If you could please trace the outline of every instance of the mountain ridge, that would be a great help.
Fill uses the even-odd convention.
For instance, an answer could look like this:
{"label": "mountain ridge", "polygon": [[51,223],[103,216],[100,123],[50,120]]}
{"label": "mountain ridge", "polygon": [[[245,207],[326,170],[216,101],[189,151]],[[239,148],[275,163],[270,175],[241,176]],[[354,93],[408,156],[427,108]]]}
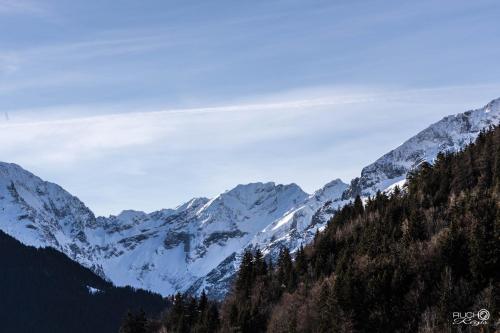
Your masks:
{"label": "mountain ridge", "polygon": [[[479,135],[480,131],[500,123],[500,97],[488,103],[484,107],[445,117],[427,127],[378,159],[373,163],[362,169],[361,176],[353,179],[340,195],[334,195],[316,203],[314,194],[305,202],[293,212],[279,221],[274,222],[279,228],[272,228],[272,232],[265,235],[258,233],[247,248],[259,248],[268,256],[276,259],[282,246],[286,247],[292,252],[297,251],[300,245],[306,244],[312,241],[317,230],[322,230],[337,210],[354,199],[358,195],[365,197],[375,195],[378,190],[382,191],[390,188],[404,180],[407,173],[424,161],[432,163],[440,151],[457,151],[462,149]],[[193,293],[198,293],[207,288],[210,296],[220,298],[226,293],[228,276],[236,273],[242,252],[233,256],[233,262],[224,261],[204,278],[196,282],[189,291]],[[222,276],[223,280],[219,285],[212,283]],[[314,193],[321,192],[321,189]]]}
{"label": "mountain ridge", "polygon": [[154,291],[165,295],[180,291],[196,293],[206,289],[211,296],[220,298],[224,295],[237,268],[241,252],[247,248],[260,248],[266,256],[274,258],[283,246],[294,252],[299,246],[310,242],[318,230],[322,230],[335,211],[351,201],[357,195],[368,196],[385,189],[404,178],[408,172],[423,161],[432,162],[439,151],[459,150],[476,137],[482,129],[500,123],[500,99],[495,99],[482,108],[446,117],[431,125],[363,169],[361,175],[347,184],[337,178],[311,194],[307,194],[296,184],[281,185],[273,182],[241,184],[213,198],[194,198],[172,209],[164,209],[149,213],[126,209],[116,216],[96,217],[85,204],[59,186],[45,181],[16,165],[0,162],[0,229],[29,245],[55,248],[118,285],[129,285]]}

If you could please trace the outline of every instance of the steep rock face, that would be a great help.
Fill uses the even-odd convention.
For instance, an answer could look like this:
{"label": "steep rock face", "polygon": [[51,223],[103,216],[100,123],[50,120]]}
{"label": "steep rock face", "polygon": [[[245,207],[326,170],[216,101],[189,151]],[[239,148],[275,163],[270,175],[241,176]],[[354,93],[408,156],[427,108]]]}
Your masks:
{"label": "steep rock face", "polygon": [[26,244],[38,247],[51,246],[65,253],[71,258],[82,263],[87,267],[91,267],[102,276],[102,271],[89,247],[89,239],[97,226],[96,219],[93,213],[77,198],[71,195],[59,186],[42,180],[17,165],[0,162],[0,228],[9,234]]}
{"label": "steep rock face", "polygon": [[257,183],[241,185],[212,199],[196,198],[174,209],[166,209],[148,214],[129,210],[115,216],[95,218],[94,214],[80,201],[57,185],[44,181],[14,164],[0,163],[0,228],[26,244],[42,247],[53,247],[119,285],[129,285],[159,292],[165,295],[187,289],[194,281],[208,273],[226,258],[246,245],[256,233],[281,216],[306,198],[307,194],[296,185],[277,185],[273,183]]}
{"label": "steep rock face", "polygon": [[345,199],[354,197],[358,195],[364,196],[373,195],[378,190],[383,190],[394,183],[405,178],[407,173],[424,161],[433,162],[439,152],[450,151],[458,151],[471,142],[475,140],[481,130],[485,129],[492,125],[497,125],[500,121],[500,99],[495,99],[482,108],[446,117],[425,129],[395,149],[384,155],[372,164],[362,169],[361,176],[353,180],[349,189],[344,195]]}
{"label": "steep rock face", "polygon": [[[322,229],[333,215],[337,209],[354,199],[358,195],[365,197],[373,195],[379,190],[383,191],[389,190],[397,184],[402,184],[408,172],[424,161],[432,162],[440,151],[458,151],[476,139],[480,131],[500,123],[500,98],[492,101],[482,108],[446,117],[425,129],[373,163],[362,169],[361,176],[352,180],[349,186],[338,180],[332,181],[282,217],[274,222],[257,234],[246,248],[260,248],[268,256],[275,259],[281,247],[287,247],[292,253],[302,244],[306,244],[312,240],[316,231]],[[213,297],[223,297],[227,289],[228,282],[236,272],[241,257],[242,249],[224,261],[204,278],[198,280],[188,291],[198,294],[204,288]]]}
{"label": "steep rock face", "polygon": [[44,181],[14,164],[0,163],[0,229],[29,245],[53,247],[119,285],[129,285],[155,291],[165,295],[179,291],[198,293],[205,289],[211,296],[221,297],[226,293],[237,269],[243,250],[247,248],[259,248],[268,256],[274,258],[282,246],[294,251],[301,245],[310,242],[317,230],[321,230],[337,210],[358,195],[365,197],[386,189],[403,180],[407,173],[423,161],[432,162],[440,151],[459,150],[475,139],[481,130],[500,123],[500,98],[491,102],[483,108],[447,117],[432,125],[362,170],[361,175],[348,185],[337,179],[329,183],[311,195],[306,194],[296,184],[278,185],[271,183],[256,183],[238,186],[212,199],[195,198],[174,209],[165,209],[151,213],[127,210],[115,216],[97,218],[82,202],[57,185]]}
{"label": "steep rock face", "polygon": [[[131,285],[157,291],[165,295],[185,290],[199,278],[206,275],[220,263],[247,244],[253,235],[308,196],[296,185],[276,185],[272,183],[254,183],[246,185],[241,185],[212,199],[200,198],[194,199],[174,210],[166,210],[149,214],[134,212],[125,212],[116,217],[101,220],[103,229],[108,231],[100,244],[104,249],[101,263],[105,273],[111,280],[120,285]],[[119,230],[113,233],[109,230],[116,230],[119,225]]]}
{"label": "steep rock face", "polygon": [[336,179],[317,191],[287,213],[267,226],[254,237],[251,244],[255,248],[260,248],[266,254],[277,252],[281,246],[286,246],[293,252],[302,244],[309,242],[314,236],[317,229],[323,227],[326,222],[321,216],[315,216],[316,212],[327,203],[333,207],[338,207],[342,205],[344,201],[340,199],[344,191],[348,188],[347,184],[343,183],[340,179]]}
{"label": "steep rock face", "polygon": [[218,265],[205,276],[197,280],[187,291],[193,294],[199,294],[204,289],[210,297],[220,299],[226,294],[235,274],[237,271],[242,254],[245,249],[252,249],[260,248],[267,257],[276,258],[279,252],[282,247],[288,247],[293,253],[302,244],[306,244],[312,240],[317,230],[324,227],[328,219],[320,214],[315,213],[326,203],[332,207],[338,207],[344,203],[341,199],[342,193],[348,188],[347,184],[343,183],[339,178],[329,183],[319,190],[305,198],[294,207],[273,221],[260,231],[246,244],[233,253]]}

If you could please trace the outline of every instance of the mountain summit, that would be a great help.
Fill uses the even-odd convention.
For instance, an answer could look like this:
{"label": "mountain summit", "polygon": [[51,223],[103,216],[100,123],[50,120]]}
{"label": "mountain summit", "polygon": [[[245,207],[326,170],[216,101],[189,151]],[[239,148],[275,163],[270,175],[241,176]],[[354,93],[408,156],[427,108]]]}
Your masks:
{"label": "mountain summit", "polygon": [[244,247],[255,234],[308,197],[296,184],[278,185],[271,182],[240,185],[212,199],[196,198],[174,209],[166,209],[148,214],[139,211],[127,210],[115,216],[97,218],[82,202],[57,185],[42,180],[15,164],[0,163],[0,228],[26,244],[39,247],[53,247],[119,285],[129,285],[159,292],[165,295],[188,288],[195,280],[205,275],[228,256]]}
{"label": "mountain summit", "polygon": [[362,170],[361,176],[346,184],[339,179],[333,180],[310,195],[295,184],[279,185],[271,182],[240,185],[213,198],[195,198],[173,209],[165,209],[151,213],[127,210],[116,216],[97,217],[78,199],[57,185],[44,181],[15,164],[0,163],[0,229],[28,245],[54,248],[118,285],[129,285],[155,291],[165,295],[180,291],[196,293],[206,290],[215,298],[224,295],[238,265],[241,253],[247,248],[259,248],[268,256],[274,257],[281,247],[287,247],[293,252],[302,244],[310,242],[317,231],[322,229],[337,210],[358,195],[366,197],[405,179],[407,173],[424,161],[432,162],[440,151],[457,151],[475,139],[481,130],[500,123],[500,99],[496,99],[482,108],[446,117],[422,131]]}

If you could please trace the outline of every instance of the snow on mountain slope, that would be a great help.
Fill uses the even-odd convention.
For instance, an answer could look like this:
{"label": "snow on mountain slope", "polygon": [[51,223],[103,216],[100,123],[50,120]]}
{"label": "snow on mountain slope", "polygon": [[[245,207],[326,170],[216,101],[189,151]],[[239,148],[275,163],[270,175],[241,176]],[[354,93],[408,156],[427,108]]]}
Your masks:
{"label": "snow on mountain slope", "polygon": [[471,142],[475,140],[480,131],[500,122],[500,98],[492,101],[482,108],[446,117],[425,129],[396,148],[363,169],[360,177],[353,180],[349,189],[344,197],[348,197],[373,195],[378,190],[383,190],[392,184],[405,178],[406,173],[424,161],[432,162],[440,151],[458,151]]}
{"label": "snow on mountain slope", "polygon": [[[210,200],[203,198],[194,199],[176,209],[148,214],[133,212],[126,212],[108,219],[99,219],[106,236],[100,245],[105,249],[106,254],[100,261],[106,275],[117,284],[138,286],[157,291],[165,295],[186,289],[197,279],[207,274],[223,260],[246,245],[254,234],[284,214],[307,196],[297,185],[276,185],[272,183],[253,183],[246,185],[241,185]],[[110,243],[114,245],[112,251],[108,248]]]}
{"label": "snow on mountain slope", "polygon": [[[341,200],[341,196],[348,186],[339,179],[336,179],[303,200],[287,212],[273,221],[255,235],[248,244],[246,244],[233,253],[218,265],[205,276],[197,280],[187,291],[193,294],[199,294],[204,289],[210,297],[219,299],[223,297],[228,290],[233,277],[237,270],[243,251],[247,248],[258,248],[262,250],[265,255],[275,258],[278,254],[282,246],[289,248],[293,253],[301,244],[306,244],[312,240],[315,234],[317,229],[324,227],[328,219],[316,214],[318,210],[327,203],[336,208],[349,201]],[[329,213],[333,214],[333,210]]]}
{"label": "snow on mountain slope", "polygon": [[252,240],[253,247],[260,247],[265,254],[271,253],[273,249],[277,249],[284,243],[292,252],[297,249],[300,245],[309,242],[314,236],[318,227],[321,227],[327,221],[322,221],[317,215],[315,218],[315,213],[327,202],[336,207],[341,206],[344,202],[341,198],[344,191],[348,188],[347,184],[343,183],[340,179],[336,179],[315,192],[287,214],[273,222],[256,235]]}
{"label": "snow on mountain slope", "polygon": [[129,210],[116,216],[95,218],[92,212],[80,201],[58,186],[44,181],[14,164],[0,163],[0,228],[28,245],[54,247],[85,266],[92,268],[118,285],[129,285],[159,292],[165,295],[186,289],[197,279],[205,275],[231,254],[245,246],[256,233],[303,201],[308,196],[296,184],[276,185],[272,183],[256,183],[238,186],[210,200],[206,198],[196,198],[174,209],[166,209],[148,214]]}
{"label": "snow on mountain slope", "polygon": [[[440,151],[458,151],[475,139],[481,130],[500,123],[500,98],[492,101],[482,108],[446,117],[425,129],[376,161],[362,170],[361,177],[353,179],[348,187],[339,180],[331,182],[301,203],[287,214],[272,223],[261,232],[257,234],[246,248],[260,248],[267,255],[275,258],[281,247],[287,247],[292,253],[302,244],[306,244],[312,240],[316,231],[325,227],[328,220],[332,217],[336,210],[352,200],[358,195],[365,197],[375,194],[377,190],[390,190],[397,184],[403,184],[407,173],[424,161],[432,162]],[[203,288],[213,297],[223,297],[236,270],[243,250],[229,257],[213,270],[205,277],[199,280],[188,290],[192,293],[199,293]]]}
{"label": "snow on mountain slope", "polygon": [[285,246],[293,252],[302,244],[310,242],[317,230],[321,230],[337,209],[349,202],[357,195],[365,196],[372,195],[378,190],[384,190],[403,180],[409,171],[423,161],[432,162],[439,151],[461,149],[476,138],[481,130],[500,123],[500,98],[491,102],[483,108],[447,117],[430,126],[362,170],[361,175],[348,185],[337,178],[309,196],[295,184],[279,185],[272,183],[256,183],[238,186],[212,199],[195,198],[174,209],[166,209],[150,213],[127,210],[116,216],[94,218],[94,214],[79,200],[57,185],[46,182],[13,164],[0,163],[0,229],[29,245],[54,247],[118,285],[129,285],[152,290],[166,295],[178,291],[197,293],[205,288],[213,297],[222,297],[227,291],[237,269],[242,251],[246,248],[260,248],[268,256],[275,257],[281,247]]}
{"label": "snow on mountain slope", "polygon": [[39,247],[50,246],[60,250],[72,258],[93,269],[102,276],[102,270],[99,266],[93,254],[89,249],[89,240],[96,225],[96,220],[94,214],[77,198],[71,195],[59,186],[42,180],[17,165],[0,162],[0,229],[28,245]]}

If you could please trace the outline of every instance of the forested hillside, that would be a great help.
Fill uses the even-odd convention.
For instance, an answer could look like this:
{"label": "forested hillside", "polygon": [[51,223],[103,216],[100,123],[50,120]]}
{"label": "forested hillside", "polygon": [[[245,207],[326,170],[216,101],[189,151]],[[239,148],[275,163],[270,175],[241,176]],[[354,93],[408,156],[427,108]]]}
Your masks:
{"label": "forested hillside", "polygon": [[[499,270],[498,260],[500,252],[500,127],[479,135],[478,140],[459,153],[439,155],[433,166],[424,162],[415,172],[411,173],[402,189],[396,187],[391,193],[379,193],[363,202],[358,196],[355,201],[339,210],[323,232],[317,234],[313,243],[299,250],[294,259],[285,248],[276,263],[265,262],[259,250],[245,253],[236,281],[230,294],[221,306],[221,325],[218,331],[227,332],[420,332],[474,331],[494,332],[499,319]],[[189,321],[189,302],[180,302],[175,313],[171,311],[161,322],[173,332],[199,331]],[[486,324],[475,325],[453,325],[453,312],[477,311],[486,308],[491,315]]]}
{"label": "forested hillside", "polygon": [[396,332],[434,332],[460,329],[453,325],[452,312],[476,311],[486,308],[492,314],[487,326],[479,326],[485,331],[494,331],[493,324],[499,317],[498,291],[500,270],[498,265],[500,238],[500,128],[480,135],[475,143],[457,154],[440,154],[433,166],[426,163],[408,177],[407,184],[402,190],[397,188],[390,194],[379,193],[364,204],[359,197],[354,202],[340,210],[330,222],[324,232],[318,234],[313,244],[299,251],[294,263],[286,251],[281,254],[277,269],[265,271],[258,256],[248,253],[243,261],[234,290],[223,306],[223,331],[253,332],[257,326],[260,331],[277,332]]}
{"label": "forested hillside", "polygon": [[149,292],[128,288],[118,288],[100,278],[88,269],[71,260],[61,253],[53,249],[40,249],[26,246],[0,231],[0,332],[75,333],[117,332],[121,322],[129,310],[138,311],[142,308],[151,316],[156,315],[169,304],[158,295]]}

